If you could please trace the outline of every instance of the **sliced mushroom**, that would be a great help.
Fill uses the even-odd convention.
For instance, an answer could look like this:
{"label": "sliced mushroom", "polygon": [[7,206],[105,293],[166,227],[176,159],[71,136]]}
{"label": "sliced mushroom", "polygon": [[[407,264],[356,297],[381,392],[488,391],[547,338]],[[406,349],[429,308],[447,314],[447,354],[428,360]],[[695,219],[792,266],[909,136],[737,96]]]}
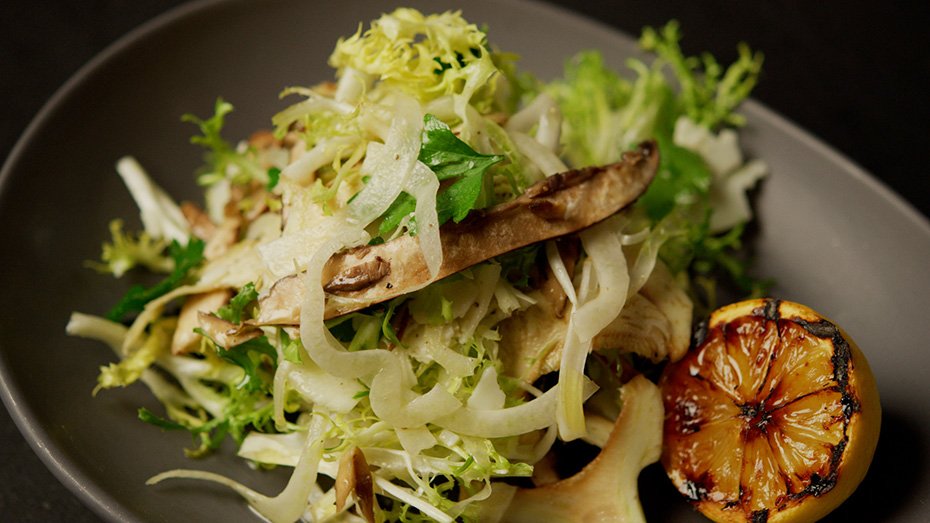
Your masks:
{"label": "sliced mushroom", "polygon": [[373,480],[368,463],[361,449],[355,447],[350,451],[344,452],[340,460],[334,487],[336,500],[336,512],[342,512],[349,494],[353,492],[359,511],[368,523],[375,523],[374,509],[375,501]]}
{"label": "sliced mushroom", "polygon": [[185,201],[180,206],[182,213],[190,226],[191,232],[198,238],[205,241],[210,239],[214,234],[216,230],[216,225],[212,222],[207,214],[199,206],[194,203]]}
{"label": "sliced mushroom", "polygon": [[231,246],[235,244],[238,238],[238,234],[241,223],[241,219],[227,219],[217,228],[216,232],[206,244],[204,251],[204,257],[208,260],[213,260],[220,257],[228,251]]}
{"label": "sliced mushroom", "polygon": [[[539,289],[542,295],[550,305],[556,317],[561,319],[566,314],[569,303],[568,297],[552,270],[547,264],[545,278],[542,282]],[[581,252],[581,242],[577,235],[571,235],[556,241],[556,247],[568,275],[573,274]]]}
{"label": "sliced mushroom", "polygon": [[602,450],[596,458],[575,475],[560,481],[541,487],[517,490],[503,520],[512,523],[533,523],[544,521],[555,523],[585,521],[610,522],[644,522],[645,518],[639,501],[637,480],[641,470],[659,459],[661,453],[663,414],[661,395],[657,386],[640,374],[621,388],[622,409]]}
{"label": "sliced mushroom", "polygon": [[213,314],[201,312],[198,316],[200,326],[203,330],[216,344],[225,349],[230,349],[262,335],[262,331],[258,328],[254,326],[246,324],[239,325],[220,318]]}
{"label": "sliced mushroom", "polygon": [[[607,166],[574,170],[554,175],[535,184],[519,197],[481,212],[474,212],[461,223],[447,223],[440,229],[443,261],[436,278],[431,278],[415,237],[404,235],[380,245],[359,247],[335,255],[327,262],[321,283],[332,290],[326,306],[325,317],[331,318],[393,298],[488,259],[527,245],[562,236],[585,228],[605,219],[626,207],[642,194],[654,176],[658,165],[658,149],[654,142],[643,142],[636,151],[625,152],[621,161]],[[258,323],[299,323],[299,314],[285,318],[281,311],[298,312],[304,293],[302,278],[292,284],[274,287],[262,302]],[[365,279],[366,285],[334,290],[331,283],[357,274],[360,267],[377,267],[379,272]],[[288,296],[274,295],[285,290]],[[275,303],[284,309],[273,309]]]}
{"label": "sliced mushroom", "polygon": [[245,189],[238,185],[231,186],[231,194],[230,199],[226,204],[224,210],[224,216],[223,220],[216,228],[213,235],[207,241],[204,250],[204,257],[208,260],[212,260],[218,258],[227,252],[231,246],[237,242],[239,237],[239,232],[244,222],[243,218],[239,212],[238,207],[239,202],[244,196]]}
{"label": "sliced mushroom", "polygon": [[265,129],[261,129],[252,133],[248,140],[249,145],[257,149],[266,149],[277,146],[280,147],[281,143],[274,135],[272,131]]}
{"label": "sliced mushroom", "polygon": [[172,354],[183,354],[195,349],[200,342],[201,336],[193,330],[200,325],[199,312],[213,313],[226,304],[232,296],[232,291],[228,289],[218,289],[213,291],[198,294],[188,297],[181,308],[177,325],[172,340],[171,348]]}

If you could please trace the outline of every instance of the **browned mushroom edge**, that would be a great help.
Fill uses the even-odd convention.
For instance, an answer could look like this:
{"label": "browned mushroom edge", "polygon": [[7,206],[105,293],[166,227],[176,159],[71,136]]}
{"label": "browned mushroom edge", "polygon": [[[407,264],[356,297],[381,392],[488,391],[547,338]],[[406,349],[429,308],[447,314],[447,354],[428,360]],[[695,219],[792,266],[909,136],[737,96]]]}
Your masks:
{"label": "browned mushroom edge", "polygon": [[[357,247],[335,254],[326,264],[321,282],[328,293],[325,314],[328,319],[394,298],[489,259],[522,247],[576,232],[602,221],[632,204],[646,189],[657,171],[659,159],[658,148],[654,141],[646,141],[634,150],[624,153],[620,161],[609,165],[579,169],[553,175],[531,186],[518,198],[482,211],[474,211],[460,223],[446,223],[440,230],[443,261],[435,277],[431,277],[415,236],[405,235],[379,245]],[[261,313],[254,323],[297,325],[304,292],[302,278],[291,276],[277,281],[261,301]]]}

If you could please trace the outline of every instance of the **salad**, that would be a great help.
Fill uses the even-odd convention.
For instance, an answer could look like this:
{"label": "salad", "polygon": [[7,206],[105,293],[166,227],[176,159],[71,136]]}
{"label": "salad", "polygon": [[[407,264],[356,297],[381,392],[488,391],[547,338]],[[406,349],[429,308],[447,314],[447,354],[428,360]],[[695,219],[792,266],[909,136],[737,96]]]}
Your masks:
{"label": "salad", "polygon": [[[656,385],[646,377],[687,351],[693,318],[713,308],[719,284],[734,285],[747,295],[758,295],[766,283],[752,279],[738,246],[751,213],[746,194],[767,171],[763,162],[743,158],[736,130],[744,121],[735,110],[756,83],[763,58],[741,45],[737,61],[725,68],[710,56],[684,56],[677,24],[642,31],[641,46],[656,55],[651,63],[631,59],[622,75],[606,67],[599,52],[584,52],[567,61],[563,77],[546,83],[517,68],[517,56],[495,49],[484,31],[455,12],[428,15],[401,7],[338,41],[330,58],[335,80],[281,92],[297,101],[271,118],[272,127],[234,144],[221,134],[232,104],[219,98],[209,117],[184,116],[198,131],[191,141],[207,151],[197,181],[204,189],[203,203],[177,203],[129,156],[116,166],[139,208],[143,230],[130,233],[115,219],[96,269],[119,277],[139,267],[162,275],[152,287],[136,287],[101,316],[74,312],[67,332],[108,343],[119,359],[101,369],[95,393],[142,382],[165,407],[158,412],[140,408],[139,419],[161,429],[191,432],[193,459],[216,450],[227,437],[236,441],[239,456],[256,467],[279,466],[294,469],[285,490],[270,496],[221,476],[196,469],[160,471],[149,483],[187,477],[223,483],[239,493],[259,515],[271,521],[530,521],[540,486],[559,484],[565,472],[558,462],[575,439],[604,450],[583,474],[599,467],[612,479],[604,497],[630,519],[643,519],[636,492],[638,471],[660,457],[662,408]],[[568,507],[577,491],[555,489],[556,495]]]}

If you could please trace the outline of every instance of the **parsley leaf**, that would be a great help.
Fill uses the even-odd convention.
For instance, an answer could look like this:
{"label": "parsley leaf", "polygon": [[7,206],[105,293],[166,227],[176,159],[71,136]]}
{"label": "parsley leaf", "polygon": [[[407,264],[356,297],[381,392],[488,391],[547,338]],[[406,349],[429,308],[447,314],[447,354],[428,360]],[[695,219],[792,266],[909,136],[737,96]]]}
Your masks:
{"label": "parsley leaf", "polygon": [[451,219],[458,223],[476,206],[484,183],[484,174],[492,166],[505,158],[499,155],[488,155],[477,153],[466,143],[457,137],[446,124],[431,114],[424,116],[424,128],[421,148],[418,159],[429,167],[440,181],[458,178],[437,196],[437,208],[440,225]]}
{"label": "parsley leaf", "polygon": [[404,218],[415,211],[416,203],[415,198],[406,192],[402,192],[382,216],[382,220],[379,226],[379,233],[382,237],[386,236],[397,227]]}
{"label": "parsley leaf", "polygon": [[227,349],[219,345],[202,328],[195,328],[194,331],[211,341],[216,346],[216,354],[223,360],[243,369],[244,375],[240,382],[236,385],[236,389],[244,389],[248,392],[253,393],[257,392],[270,393],[269,379],[263,378],[261,370],[264,363],[270,359],[273,366],[277,367],[277,352],[264,335]]}
{"label": "parsley leaf", "polygon": [[422,144],[418,159],[431,168],[439,180],[483,174],[489,167],[501,161],[504,157],[497,155],[486,155],[477,153],[466,143],[457,137],[448,126],[432,114],[426,114],[424,118],[424,128],[422,136]]}
{"label": "parsley leaf", "polygon": [[653,222],[658,222],[669,214],[684,202],[693,202],[692,206],[708,207],[707,198],[712,179],[712,174],[704,160],[697,154],[674,143],[669,136],[661,133],[656,135],[661,153],[660,166],[655,178],[636,204],[642,207]]}
{"label": "parsley leaf", "polygon": [[270,167],[267,172],[268,178],[268,182],[266,185],[266,189],[269,191],[273,190],[278,184],[280,179],[281,169],[276,167]]}
{"label": "parsley leaf", "polygon": [[450,219],[457,223],[463,220],[469,211],[477,207],[476,203],[480,195],[484,180],[481,172],[465,176],[450,186],[444,191],[437,195],[437,210],[439,223],[443,224]]}
{"label": "parsley leaf", "polygon": [[228,305],[222,307],[217,310],[217,316],[227,321],[238,324],[242,322],[243,311],[247,306],[258,298],[258,294],[253,283],[249,282],[240,290],[238,294],[231,299]]}
{"label": "parsley leaf", "polygon": [[[485,184],[485,172],[492,166],[502,161],[505,156],[479,154],[455,135],[447,125],[432,114],[426,114],[424,118],[424,127],[418,160],[428,166],[440,181],[451,181],[437,196],[437,212],[440,225],[451,219],[457,223],[464,219],[468,212],[480,206],[480,197]],[[379,233],[383,238],[399,226],[403,219],[415,211],[416,203],[415,197],[403,191],[383,215],[379,228]],[[409,230],[415,235],[415,224],[411,223]]]}
{"label": "parsley leaf", "polygon": [[262,336],[248,341],[229,349],[225,349],[218,346],[216,351],[220,358],[243,369],[245,374],[242,380],[237,384],[237,388],[244,388],[250,392],[270,392],[270,386],[260,371],[265,356],[271,359],[271,363],[277,364],[277,353],[266,337]]}
{"label": "parsley leaf", "polygon": [[183,425],[159,416],[153,413],[145,407],[138,408],[138,417],[141,421],[156,426],[165,430],[188,430],[188,428]]}
{"label": "parsley leaf", "polygon": [[204,242],[200,239],[192,238],[184,248],[174,239],[169,246],[169,254],[174,262],[174,267],[172,271],[165,279],[153,286],[148,288],[138,285],[131,287],[127,293],[105,316],[112,321],[120,321],[128,313],[142,311],[147,303],[169,292],[182,284],[192,270],[199,266],[203,259]]}

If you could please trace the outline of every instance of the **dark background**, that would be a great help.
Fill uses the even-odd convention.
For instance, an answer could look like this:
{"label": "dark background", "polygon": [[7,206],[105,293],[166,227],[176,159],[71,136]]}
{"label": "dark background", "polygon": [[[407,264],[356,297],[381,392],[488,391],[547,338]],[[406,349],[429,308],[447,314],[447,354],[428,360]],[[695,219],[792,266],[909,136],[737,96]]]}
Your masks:
{"label": "dark background", "polygon": [[[754,1],[708,1],[664,0],[608,2],[549,0],[635,35],[645,25],[660,25],[673,18],[680,20],[685,37],[682,45],[689,54],[709,51],[726,63],[734,59],[736,43],[743,40],[766,55],[764,73],[753,97],[813,133],[887,184],[925,216],[930,215],[930,183],[928,179],[930,143],[930,2]],[[109,44],[147,20],[179,4],[181,0],[0,0],[0,158],[6,158],[21,133],[46,101],[79,68]],[[93,521],[97,519],[47,471],[17,430],[5,409],[0,408],[0,521]]]}

